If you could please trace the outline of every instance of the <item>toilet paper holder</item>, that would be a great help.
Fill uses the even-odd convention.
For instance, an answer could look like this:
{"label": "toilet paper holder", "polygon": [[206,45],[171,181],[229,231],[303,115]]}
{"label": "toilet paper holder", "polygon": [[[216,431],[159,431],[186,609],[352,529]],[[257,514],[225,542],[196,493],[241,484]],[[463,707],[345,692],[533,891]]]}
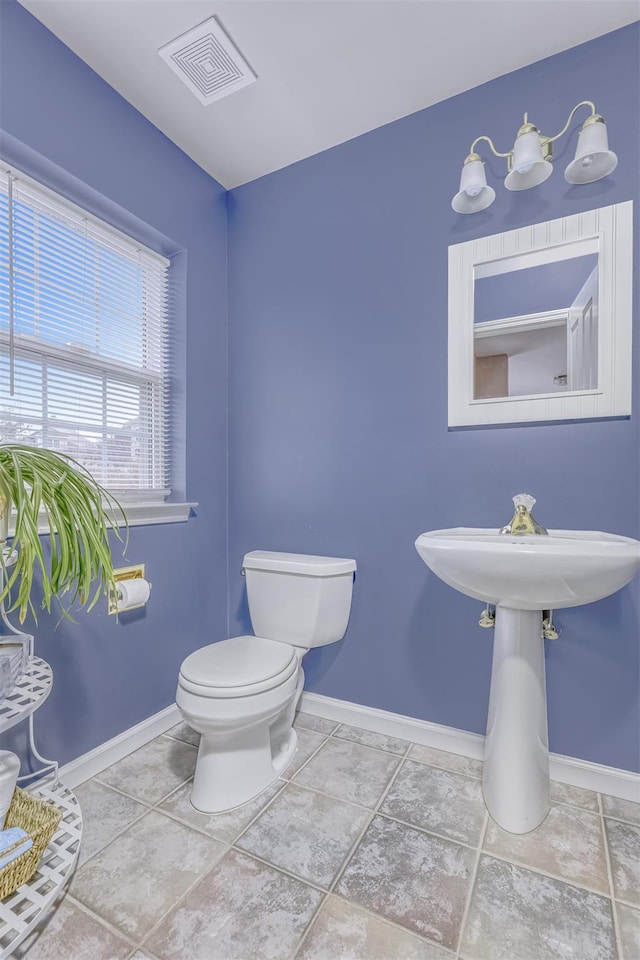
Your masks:
{"label": "toilet paper holder", "polygon": [[144,603],[127,606],[124,610],[118,611],[119,596],[117,586],[119,581],[135,579],[145,579],[145,563],[114,569],[113,576],[114,583],[109,585],[108,592],[108,615],[112,615],[144,607]]}

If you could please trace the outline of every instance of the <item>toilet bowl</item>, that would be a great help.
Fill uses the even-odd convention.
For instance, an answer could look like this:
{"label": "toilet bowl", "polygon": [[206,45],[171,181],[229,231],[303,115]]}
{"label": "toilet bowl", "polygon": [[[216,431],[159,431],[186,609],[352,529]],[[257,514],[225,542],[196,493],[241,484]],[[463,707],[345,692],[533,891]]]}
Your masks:
{"label": "toilet bowl", "polygon": [[201,735],[191,798],[192,805],[201,812],[216,813],[244,804],[267,788],[284,770],[296,752],[297,738],[293,726],[295,711],[305,681],[301,661],[309,648],[341,640],[348,624],[355,567],[354,560],[254,551],[243,558],[251,620],[258,635],[239,636],[200,648],[185,659],[180,668],[176,701],[185,721]]}

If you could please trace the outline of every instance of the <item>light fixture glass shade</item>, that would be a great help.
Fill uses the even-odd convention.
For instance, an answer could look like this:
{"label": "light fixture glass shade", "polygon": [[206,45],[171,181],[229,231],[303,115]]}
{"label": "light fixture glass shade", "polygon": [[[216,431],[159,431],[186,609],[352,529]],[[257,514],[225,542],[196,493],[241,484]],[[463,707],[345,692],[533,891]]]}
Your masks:
{"label": "light fixture glass shade", "polygon": [[553,168],[551,163],[543,158],[542,148],[539,134],[535,129],[520,135],[516,139],[514,146],[511,170],[505,179],[504,184],[507,189],[517,191],[528,189],[542,183],[551,175]]}
{"label": "light fixture glass shade", "polygon": [[487,185],[484,164],[479,158],[465,163],[462,170],[459,191],[452,200],[452,207],[455,212],[466,214],[478,212],[489,207],[495,198],[495,191]]}
{"label": "light fixture glass shade", "polygon": [[618,159],[615,153],[608,149],[608,139],[606,125],[602,120],[586,123],[580,132],[574,160],[568,165],[565,171],[565,178],[567,182],[575,184],[589,183],[605,177],[611,173],[617,165]]}

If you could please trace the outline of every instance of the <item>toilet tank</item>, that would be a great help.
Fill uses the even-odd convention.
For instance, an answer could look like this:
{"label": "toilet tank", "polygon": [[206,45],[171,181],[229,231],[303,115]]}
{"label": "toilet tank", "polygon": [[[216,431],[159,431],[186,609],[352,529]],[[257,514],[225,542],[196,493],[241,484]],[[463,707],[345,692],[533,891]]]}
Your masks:
{"label": "toilet tank", "polygon": [[283,642],[307,649],[335,642],[344,636],[349,618],[356,563],[350,559],[261,551],[253,551],[245,555],[243,565],[246,580],[249,609],[254,633],[258,636]]}

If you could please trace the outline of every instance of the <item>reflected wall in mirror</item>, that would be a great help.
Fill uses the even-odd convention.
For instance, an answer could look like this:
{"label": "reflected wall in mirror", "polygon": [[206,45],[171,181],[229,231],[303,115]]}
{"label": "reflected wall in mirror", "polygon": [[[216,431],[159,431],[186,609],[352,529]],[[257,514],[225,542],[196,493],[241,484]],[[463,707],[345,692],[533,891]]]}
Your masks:
{"label": "reflected wall in mirror", "polygon": [[[502,272],[495,273],[496,262],[476,265],[474,274],[474,399],[514,396],[527,396],[597,388],[598,252],[570,257],[572,244],[565,247],[566,259],[530,266],[526,255],[497,262]],[[504,357],[501,378],[487,381],[488,362],[495,357]]]}
{"label": "reflected wall in mirror", "polygon": [[631,408],[631,310],[632,202],[627,202],[449,247],[449,426],[630,415]]}

